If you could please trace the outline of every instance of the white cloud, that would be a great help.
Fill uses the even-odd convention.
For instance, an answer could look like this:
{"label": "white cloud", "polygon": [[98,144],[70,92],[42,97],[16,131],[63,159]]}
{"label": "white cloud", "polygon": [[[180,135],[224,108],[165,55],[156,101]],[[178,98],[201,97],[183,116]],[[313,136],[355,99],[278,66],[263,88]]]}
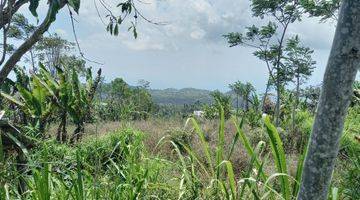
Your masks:
{"label": "white cloud", "polygon": [[[135,42],[132,40],[131,35],[127,33],[126,28],[127,24],[123,24],[121,32],[128,36],[122,38],[124,44],[129,48],[133,50],[144,50],[148,49],[159,50],[178,50],[189,44],[193,45],[192,43],[194,39],[201,44],[206,44],[215,42],[223,41],[222,34],[238,29],[248,18],[246,10],[248,6],[248,2],[244,1],[222,0],[224,1],[204,0],[149,0],[144,0],[146,3],[138,3],[138,8],[147,19],[157,22],[168,22],[163,26],[157,26],[146,22],[140,19],[138,29],[140,39]],[[96,9],[95,9],[93,1],[85,1],[81,7],[79,19],[80,23],[84,23],[93,27],[104,26],[101,22]],[[99,4],[98,7],[101,16],[105,16],[105,13]],[[116,8],[107,1],[116,12]],[[134,46],[139,44],[139,48]],[[237,15],[232,13],[238,13]]]}
{"label": "white cloud", "polygon": [[[159,26],[148,23],[140,19],[137,27],[139,35],[138,39],[134,39],[131,32],[127,31],[127,23],[121,26],[119,36],[111,36],[106,32],[92,1],[82,1],[80,14],[77,18],[77,29],[81,47],[87,56],[105,63],[104,73],[111,78],[122,76],[131,82],[143,78],[151,81],[154,87],[178,87],[189,86],[206,88],[225,87],[229,83],[238,79],[252,82],[261,87],[266,83],[266,67],[252,55],[252,49],[240,48],[228,48],[222,35],[228,32],[241,31],[247,26],[255,24],[267,23],[267,19],[261,20],[252,18],[248,0],[235,1],[231,0],[140,0],[148,3],[138,3],[139,9],[146,18],[156,22],[167,22],[166,26]],[[317,83],[321,80],[334,30],[334,24],[319,24],[317,19],[308,19],[304,17],[302,22],[290,25],[289,36],[293,34],[299,34],[304,43],[314,49],[316,53],[315,57],[319,64],[314,77]],[[70,24],[68,22],[68,15],[55,22],[73,37]],[[101,16],[105,16],[104,10],[100,9]],[[199,80],[195,77],[207,77]],[[107,0],[108,3],[116,1]]]}
{"label": "white cloud", "polygon": [[204,30],[200,29],[196,30],[190,33],[191,38],[198,40],[203,38],[205,36],[206,32]]}
{"label": "white cloud", "polygon": [[[149,50],[164,50],[165,48],[165,46],[164,45],[159,43],[155,43],[151,41],[150,37],[144,37],[134,40],[124,40],[122,43],[126,45],[129,49],[134,50],[142,50],[140,51]],[[126,35],[125,37],[127,37]]]}

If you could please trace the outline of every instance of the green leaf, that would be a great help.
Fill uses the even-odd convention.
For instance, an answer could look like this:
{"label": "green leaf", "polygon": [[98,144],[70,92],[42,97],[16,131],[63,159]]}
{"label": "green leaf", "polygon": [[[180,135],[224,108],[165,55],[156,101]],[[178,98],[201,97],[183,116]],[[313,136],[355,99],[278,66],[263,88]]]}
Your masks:
{"label": "green leaf", "polygon": [[113,35],[113,25],[112,21],[109,25],[109,30],[111,35]]}
{"label": "green leaf", "polygon": [[0,92],[0,95],[10,102],[15,104],[20,107],[23,107],[24,105],[24,104],[17,100],[13,97],[12,96],[2,92]]}
{"label": "green leaf", "polygon": [[[246,150],[249,155],[249,156],[253,157],[255,154],[254,150],[249,140],[243,131],[240,124],[239,126],[235,117],[231,118],[233,119],[234,127],[235,125],[238,135],[239,133],[240,138],[239,138],[242,144]],[[260,158],[257,157],[259,156],[255,156],[254,159],[254,163],[257,168],[260,168],[261,165]],[[264,180],[267,178],[265,174],[266,173],[261,173],[261,177],[263,181]]]}
{"label": "green leaf", "polygon": [[205,135],[201,129],[199,125],[194,118],[189,118],[186,123],[186,124],[190,121],[191,121],[196,133],[199,137],[201,142],[201,146],[205,155],[210,166],[210,169],[213,175],[214,172],[213,169],[213,162],[211,157],[210,148],[208,143],[205,137]]}
{"label": "green leaf", "polygon": [[28,157],[29,154],[27,148],[14,136],[12,134],[7,132],[3,132],[4,134],[5,135],[11,140],[19,147],[26,157]]}
{"label": "green leaf", "polygon": [[232,199],[237,199],[236,196],[237,198],[236,185],[236,181],[234,173],[233,167],[230,161],[221,161],[223,162],[219,165],[225,164],[226,166],[228,178],[229,183],[232,195]]}
{"label": "green leaf", "polygon": [[[288,174],[287,169],[285,154],[282,142],[276,128],[270,121],[270,120],[269,116],[265,116],[264,121],[265,126],[269,137],[270,139],[270,144],[272,152],[275,162],[278,173],[283,174]],[[291,194],[290,193],[290,184],[288,178],[289,177],[283,176],[280,177],[281,183],[281,190],[284,198],[286,199],[290,199]]]}
{"label": "green leaf", "polygon": [[44,87],[49,93],[52,97],[56,99],[58,97],[54,94],[56,94],[56,90],[53,89],[53,87],[50,87],[49,84],[45,83],[41,78],[36,75],[34,76],[33,77],[33,81],[37,83],[39,85],[36,87]]}
{"label": "green leaf", "polygon": [[69,0],[68,2],[69,4],[74,10],[77,14],[79,14],[80,2],[80,0]]}
{"label": "green leaf", "polygon": [[293,186],[293,196],[296,197],[299,191],[300,187],[301,179],[303,170],[303,166],[306,154],[307,154],[307,145],[306,143],[305,148],[299,158],[297,165],[296,175],[295,178],[295,182]]}
{"label": "green leaf", "polygon": [[114,30],[114,34],[116,37],[119,33],[119,29],[118,24],[116,24]]}
{"label": "green leaf", "polygon": [[56,19],[56,15],[61,8],[60,7],[59,1],[57,0],[52,0],[50,4],[49,10],[50,8],[51,10],[51,12],[49,14],[49,18],[50,22],[54,22]]}
{"label": "green leaf", "polygon": [[[240,135],[241,134],[237,131],[232,143],[229,153],[227,157],[227,160],[230,160],[230,158],[234,150],[236,144],[239,139]],[[244,118],[242,118],[240,123],[239,128],[241,129],[243,124]]]}
{"label": "green leaf", "polygon": [[39,0],[30,0],[30,2],[29,9],[33,16],[38,17],[37,11],[36,11],[39,5]]}
{"label": "green leaf", "polygon": [[135,39],[137,39],[138,35],[136,27],[134,25],[133,30],[133,35]]}

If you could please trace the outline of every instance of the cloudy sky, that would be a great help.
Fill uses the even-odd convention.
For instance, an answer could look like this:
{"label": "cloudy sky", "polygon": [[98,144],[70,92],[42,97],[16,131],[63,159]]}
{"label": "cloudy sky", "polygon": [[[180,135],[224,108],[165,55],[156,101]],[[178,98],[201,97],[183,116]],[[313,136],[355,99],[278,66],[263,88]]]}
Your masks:
{"label": "cloudy sky", "polygon": [[[228,84],[238,80],[252,82],[260,91],[264,89],[267,78],[267,71],[265,65],[254,57],[251,48],[237,47],[229,48],[222,35],[229,32],[241,31],[248,25],[267,23],[267,19],[261,20],[252,18],[248,0],[141,0],[145,3],[138,3],[139,8],[146,17],[156,22],[166,22],[166,25],[154,25],[140,20],[138,24],[139,37],[135,40],[128,31],[126,23],[121,29],[119,36],[109,36],[96,11],[93,0],[82,0],[80,15],[76,16],[76,30],[82,50],[88,58],[104,63],[103,71],[108,82],[117,77],[121,77],[131,84],[136,84],[139,79],[150,80],[152,88],[177,88],[192,87],[206,89],[214,89],[227,90]],[[291,25],[288,36],[298,34],[304,43],[315,50],[314,58],[317,62],[316,69],[313,76],[309,82],[311,84],[320,84],[329,52],[335,27],[334,22],[320,23],[318,19],[303,18],[302,22]],[[74,41],[69,15],[67,9],[63,9],[51,29],[52,32],[56,32],[70,41]],[[104,10],[100,8],[100,15],[105,16]],[[100,65],[88,63],[96,68]],[[43,6],[40,11],[45,11]],[[112,8],[116,13],[116,8]]]}

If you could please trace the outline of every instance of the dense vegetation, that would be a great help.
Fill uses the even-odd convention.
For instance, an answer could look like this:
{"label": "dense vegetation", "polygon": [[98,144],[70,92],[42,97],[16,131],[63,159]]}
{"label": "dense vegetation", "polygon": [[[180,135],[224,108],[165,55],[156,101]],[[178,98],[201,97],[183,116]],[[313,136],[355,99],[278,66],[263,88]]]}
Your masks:
{"label": "dense vegetation", "polygon": [[[303,18],[304,12],[311,16],[321,16],[323,21],[336,16],[341,1],[274,1],[252,0],[251,5],[253,17],[271,20],[261,25],[252,25],[239,32],[227,33],[223,35],[230,47],[245,46],[254,48],[253,55],[262,61],[268,72],[265,94],[259,93],[251,83],[238,81],[230,84],[228,92],[191,89],[173,90],[151,90],[149,82],[142,80],[135,86],[131,86],[121,77],[106,83],[100,69],[95,73],[77,43],[72,43],[55,34],[44,34],[56,18],[57,12],[67,5],[70,12],[79,12],[80,0],[58,1],[48,1],[48,15],[39,26],[33,25],[16,10],[28,1],[1,1],[2,27],[4,31],[3,57],[0,61],[0,186],[0,199],[179,199],[312,199],[359,199],[360,192],[360,82],[354,81],[358,67],[358,49],[345,38],[357,38],[357,34],[342,36],[352,31],[338,30],[335,38],[342,42],[335,42],[326,75],[322,86],[304,86],[316,64],[312,57],[314,51],[302,43],[299,36],[289,34],[288,27]],[[131,14],[135,15],[133,24],[127,29],[137,38],[136,26],[138,17],[150,23],[136,8],[136,1],[129,0],[118,3],[121,13],[116,15],[102,3],[109,10],[107,30],[111,35],[119,35],[119,25]],[[356,18],[360,16],[360,3],[347,0],[344,4],[339,26],[347,26],[342,22],[351,18],[346,11],[352,12]],[[38,0],[29,1],[31,14],[37,17]],[[25,53],[31,59],[24,59],[25,67],[15,65]],[[337,53],[343,43],[351,47],[348,56],[343,49]],[[332,176],[309,178],[309,174],[316,173],[325,176],[329,170]],[[315,162],[317,156],[328,159],[322,165]],[[331,153],[337,153],[334,157],[318,150],[322,150],[332,148]],[[308,191],[310,185],[316,183],[318,178],[322,184]],[[351,30],[358,34],[360,28],[354,24]],[[335,73],[339,66],[345,68],[344,73]],[[336,82],[337,77],[347,73],[351,75],[340,77],[341,81]],[[8,76],[12,70],[15,75],[14,79]],[[79,57],[74,52],[75,47],[80,51]],[[343,105],[331,109],[328,105]],[[324,124],[330,118],[336,122]],[[320,167],[314,170],[309,163]],[[337,144],[329,147],[326,142]],[[339,62],[345,57],[348,62]],[[329,139],[327,135],[335,136]]]}

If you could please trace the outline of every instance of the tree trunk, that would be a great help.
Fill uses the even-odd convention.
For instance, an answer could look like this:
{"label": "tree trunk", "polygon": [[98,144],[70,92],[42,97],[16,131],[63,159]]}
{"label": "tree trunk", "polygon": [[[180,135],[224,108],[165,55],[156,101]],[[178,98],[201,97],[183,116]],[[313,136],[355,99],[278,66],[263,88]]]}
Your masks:
{"label": "tree trunk", "polygon": [[239,94],[236,94],[237,97],[236,102],[236,116],[239,116]]}
{"label": "tree trunk", "polygon": [[281,95],[281,91],[279,90],[281,90],[280,85],[281,84],[277,83],[276,88],[277,96],[276,100],[275,115],[275,122],[276,126],[279,126],[280,122],[280,102],[281,104],[280,100],[281,96],[279,95]]}
{"label": "tree trunk", "polygon": [[296,128],[295,125],[295,117],[296,109],[298,108],[299,102],[300,85],[300,79],[299,72],[297,75],[295,97],[295,101],[293,106],[292,115],[292,128],[293,132],[297,131],[294,129]]}
{"label": "tree trunk", "polygon": [[268,93],[270,86],[270,78],[269,78],[267,83],[266,88],[262,101],[262,111],[265,112],[265,105],[266,99],[268,95]]}
{"label": "tree trunk", "polygon": [[249,109],[249,96],[247,93],[245,100],[245,111],[247,112]]}
{"label": "tree trunk", "polygon": [[28,0],[20,0],[16,2],[15,3],[15,4],[9,7],[8,5],[6,8],[3,8],[3,12],[1,16],[0,14],[0,29],[4,28],[4,26],[10,22],[13,16],[19,9],[22,6],[28,2],[30,1]]}
{"label": "tree trunk", "polygon": [[357,71],[360,65],[360,22],[360,0],[343,0],[339,15],[338,23],[330,55],[324,77],[323,84],[314,124],[308,148],[308,152],[305,160],[300,192],[298,196],[298,200],[325,200],[328,194],[328,190],[330,183],[335,162],[338,152],[340,139],[342,134],[344,123],[352,93],[352,85],[355,79]]}
{"label": "tree trunk", "polygon": [[77,125],[77,126],[73,133],[72,137],[70,141],[71,144],[73,144],[78,141],[81,140],[84,132],[84,124],[83,122],[79,122]]}
{"label": "tree trunk", "polygon": [[65,112],[63,112],[61,116],[61,121],[57,131],[57,141],[62,143],[65,142],[66,142],[67,138],[67,133],[66,129],[67,121],[67,113]]}
{"label": "tree trunk", "polygon": [[33,50],[31,47],[29,51],[30,53],[32,68],[33,72],[36,73],[37,72],[37,68],[35,66],[35,60],[34,56],[35,58],[33,51]]}

